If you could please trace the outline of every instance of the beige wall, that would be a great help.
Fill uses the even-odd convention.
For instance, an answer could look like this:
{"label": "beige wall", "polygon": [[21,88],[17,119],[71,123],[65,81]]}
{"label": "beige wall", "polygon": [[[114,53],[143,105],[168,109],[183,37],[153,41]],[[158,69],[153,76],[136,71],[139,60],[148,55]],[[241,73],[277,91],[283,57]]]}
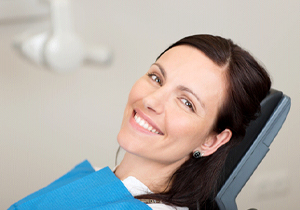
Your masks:
{"label": "beige wall", "polygon": [[[300,125],[300,83],[300,13],[298,0],[282,1],[274,0],[256,1],[176,1],[172,0],[158,1],[122,1],[72,0],[72,10],[77,32],[88,44],[108,46],[113,49],[114,59],[110,67],[89,65],[70,75],[59,75],[24,60],[11,48],[12,38],[28,28],[48,28],[49,19],[25,21],[10,23],[0,23],[0,175],[0,209],[6,209],[16,201],[48,184],[69,170],[76,164],[85,159],[97,166],[113,166],[117,144],[116,139],[128,93],[135,80],[144,74],[157,55],[171,43],[184,36],[197,33],[210,33],[230,38],[251,52],[264,63],[272,77],[274,88],[281,90],[292,98],[292,108],[285,124],[273,143],[267,156],[238,196],[237,202],[240,210],[254,207],[260,209],[295,209],[299,208],[300,180],[300,163],[299,159],[300,147],[299,133]],[[272,185],[284,185],[283,190],[265,195],[261,195],[263,177],[280,177],[280,173],[284,177],[274,181]]]}

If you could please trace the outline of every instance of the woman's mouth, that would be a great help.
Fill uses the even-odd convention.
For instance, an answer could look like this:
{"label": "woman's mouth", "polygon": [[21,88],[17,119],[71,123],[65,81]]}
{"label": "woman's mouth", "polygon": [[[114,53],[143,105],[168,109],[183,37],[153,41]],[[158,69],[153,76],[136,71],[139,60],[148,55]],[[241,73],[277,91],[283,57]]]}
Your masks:
{"label": "woman's mouth", "polygon": [[135,121],[137,124],[145,129],[146,129],[151,132],[154,133],[161,135],[162,135],[164,134],[160,132],[152,126],[151,126],[149,122],[148,122],[140,116],[139,115],[138,113],[134,112],[134,117],[133,117]]}

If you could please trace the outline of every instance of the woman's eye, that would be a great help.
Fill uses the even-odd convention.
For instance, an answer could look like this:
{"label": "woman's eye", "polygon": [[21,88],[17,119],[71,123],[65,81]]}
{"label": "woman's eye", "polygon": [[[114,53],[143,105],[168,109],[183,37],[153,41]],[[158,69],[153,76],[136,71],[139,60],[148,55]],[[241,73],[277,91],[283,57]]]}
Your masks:
{"label": "woman's eye", "polygon": [[191,104],[188,100],[184,99],[181,99],[181,100],[185,106],[186,105],[189,109],[191,109],[193,112],[194,110],[192,103]]}
{"label": "woman's eye", "polygon": [[152,73],[148,73],[148,75],[152,80],[156,82],[161,86],[162,84],[162,82],[160,78],[156,75]]}

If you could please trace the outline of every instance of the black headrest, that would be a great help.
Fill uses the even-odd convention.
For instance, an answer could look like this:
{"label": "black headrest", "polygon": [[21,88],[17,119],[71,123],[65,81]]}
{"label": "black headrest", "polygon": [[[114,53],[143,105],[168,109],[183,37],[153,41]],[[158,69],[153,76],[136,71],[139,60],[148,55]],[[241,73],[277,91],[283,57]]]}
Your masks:
{"label": "black headrest", "polygon": [[251,122],[250,123],[246,131],[246,135],[240,144],[231,149],[227,157],[223,171],[221,177],[222,177],[218,186],[218,192],[224,184],[245,154],[251,146],[265,125],[282,98],[283,97],[283,93],[277,90],[271,89],[265,99],[261,103],[261,111],[257,119]]}

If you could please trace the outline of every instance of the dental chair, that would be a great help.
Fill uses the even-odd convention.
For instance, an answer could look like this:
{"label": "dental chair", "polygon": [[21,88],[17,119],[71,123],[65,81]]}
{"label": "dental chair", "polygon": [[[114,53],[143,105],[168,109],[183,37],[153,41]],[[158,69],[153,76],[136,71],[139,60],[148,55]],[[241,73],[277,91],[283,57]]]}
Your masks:
{"label": "dental chair", "polygon": [[261,112],[258,118],[250,123],[246,131],[246,134],[241,143],[230,151],[226,160],[225,166],[220,177],[222,181],[218,184],[218,193],[215,199],[219,210],[237,210],[237,206],[235,201],[236,197],[269,150],[270,145],[281,128],[286,118],[291,106],[291,99],[278,90],[271,89],[269,93],[261,103]]}

